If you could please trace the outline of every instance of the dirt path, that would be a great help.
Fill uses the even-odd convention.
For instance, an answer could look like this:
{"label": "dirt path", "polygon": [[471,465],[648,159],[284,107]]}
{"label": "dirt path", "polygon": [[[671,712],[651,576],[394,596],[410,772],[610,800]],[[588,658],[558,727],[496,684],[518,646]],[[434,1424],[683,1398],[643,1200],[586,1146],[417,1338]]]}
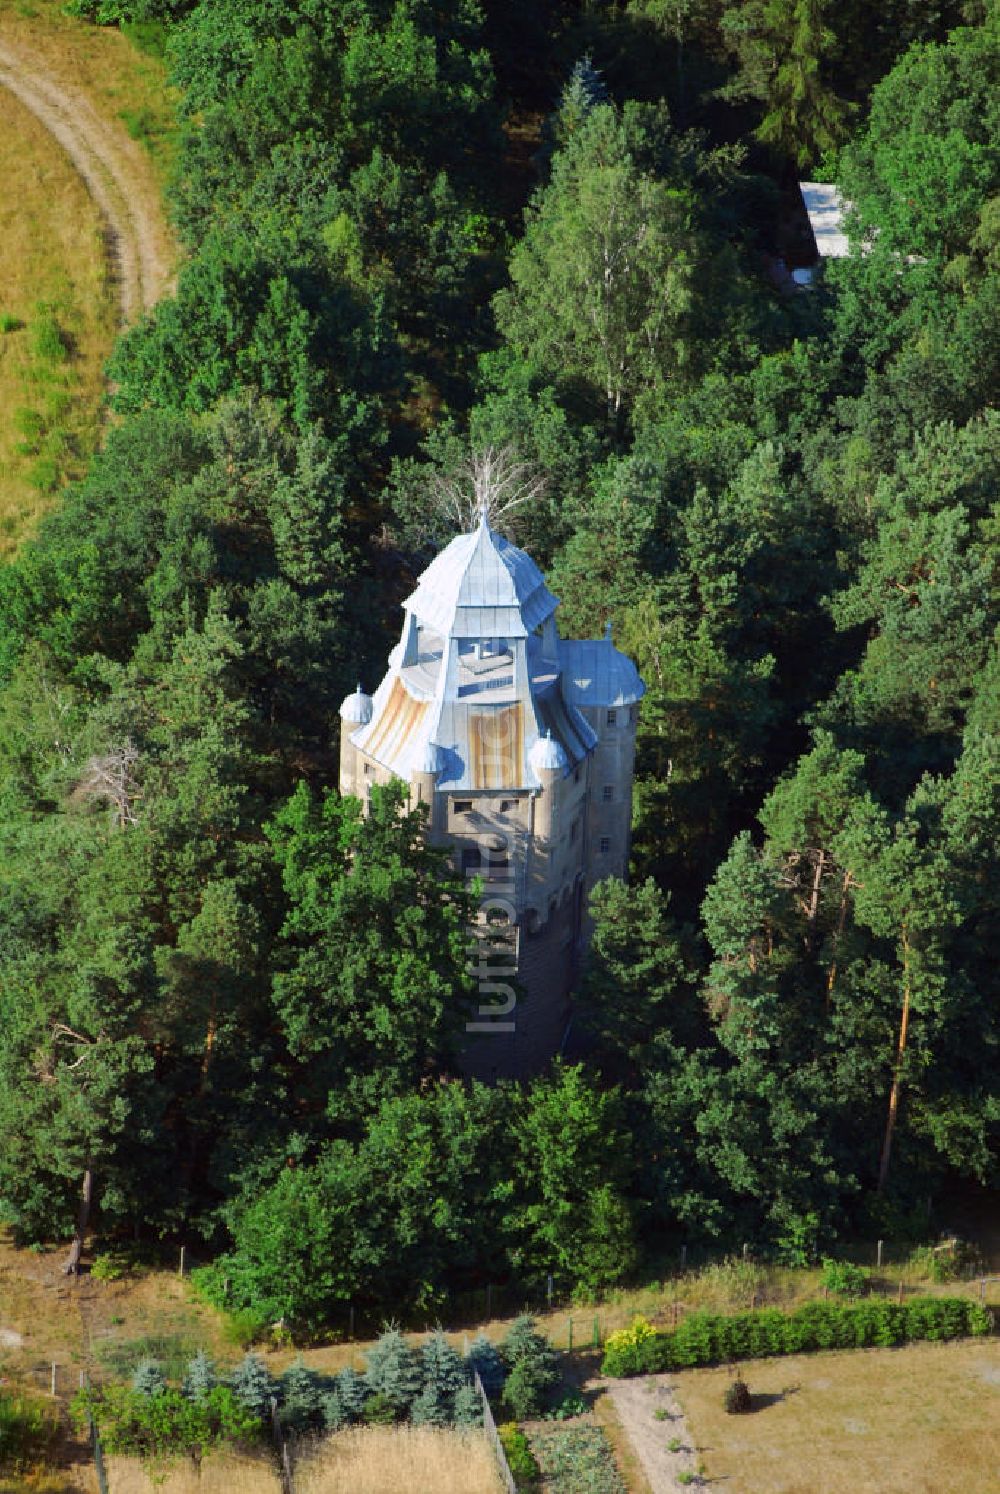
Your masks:
{"label": "dirt path", "polygon": [[147,181],[147,172],[136,168],[136,155],[142,151],[121,126],[101,117],[83,93],[56,80],[35,61],[5,43],[0,44],[0,85],[6,88],[39,120],[64,149],[86,185],[104,220],[108,256],[119,295],[122,325],[131,324],[170,287],[171,269],[164,247],[167,238],[159,199]]}
{"label": "dirt path", "polygon": [[[639,1378],[604,1381],[621,1424],[641,1464],[653,1494],[672,1494],[700,1484],[696,1471],[698,1461],[679,1406],[674,1396],[668,1376],[652,1375]],[[693,1476],[693,1484],[679,1482],[678,1475],[685,1472]],[[671,1451],[668,1444],[675,1439],[681,1444],[676,1452]]]}

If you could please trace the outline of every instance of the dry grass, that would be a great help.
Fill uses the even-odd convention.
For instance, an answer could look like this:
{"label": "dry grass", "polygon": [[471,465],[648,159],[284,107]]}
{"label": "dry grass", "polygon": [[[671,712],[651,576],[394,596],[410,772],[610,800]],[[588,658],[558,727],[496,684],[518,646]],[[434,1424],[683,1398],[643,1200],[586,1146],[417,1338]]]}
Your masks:
{"label": "dry grass", "polygon": [[721,1405],[729,1373],[726,1369],[686,1371],[675,1376],[674,1386],[705,1473],[705,1484],[721,1483],[730,1494],[881,1494],[897,1490],[912,1494],[997,1494],[1000,1489],[1000,1347],[995,1340],[977,1340],[948,1344],[918,1344],[899,1349],[831,1353],[749,1362],[740,1368],[755,1399],[755,1409],[748,1415],[727,1416]]}
{"label": "dry grass", "polygon": [[398,1494],[402,1491],[431,1491],[435,1494],[499,1494],[500,1484],[493,1457],[483,1434],[476,1432],[465,1433],[427,1427],[355,1427],[326,1439],[312,1456],[296,1464],[295,1487],[299,1494],[332,1494],[336,1491],[350,1490],[352,1494]]}
{"label": "dry grass", "polygon": [[[97,440],[104,387],[103,368],[115,335],[117,312],[108,282],[99,214],[67,157],[41,124],[8,91],[0,89],[0,245],[0,318],[0,387],[0,554],[11,550],[51,501],[51,495],[66,478],[77,475]],[[39,345],[45,325],[56,323],[67,349],[47,354]]]}
{"label": "dry grass", "polygon": [[190,1461],[179,1462],[148,1473],[138,1459],[118,1457],[107,1459],[110,1494],[238,1494],[280,1494],[281,1483],[272,1460],[263,1455],[257,1457],[231,1455],[206,1458],[202,1465],[200,1477]]}
{"label": "dry grass", "polygon": [[[0,556],[10,552],[33,528],[63,483],[80,475],[100,436],[105,364],[117,331],[118,311],[109,271],[102,216],[68,156],[40,121],[5,88],[0,88],[0,415]],[[123,209],[141,230],[146,264],[154,266],[142,288],[147,303],[167,288],[176,251],[162,211],[161,188],[174,143],[172,108],[161,62],[142,54],[121,34],[62,16],[57,0],[0,0],[0,46],[12,67],[22,57],[27,67],[70,91],[70,99],[83,97],[96,113],[129,194]],[[43,348],[45,324],[57,326],[64,346]]]}
{"label": "dry grass", "polygon": [[109,122],[122,125],[144,149],[151,177],[161,186],[172,162],[176,136],[172,94],[166,83],[165,63],[140,50],[115,28],[98,27],[63,14],[60,0],[0,0],[0,41],[22,51],[57,82],[86,93],[98,113]]}

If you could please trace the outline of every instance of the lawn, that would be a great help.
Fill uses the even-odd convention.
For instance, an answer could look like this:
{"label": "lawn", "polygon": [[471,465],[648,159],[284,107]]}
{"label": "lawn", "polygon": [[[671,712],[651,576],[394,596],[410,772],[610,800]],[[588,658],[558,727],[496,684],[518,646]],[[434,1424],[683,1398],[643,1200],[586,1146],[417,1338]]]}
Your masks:
{"label": "lawn", "polygon": [[685,1371],[671,1378],[709,1488],[716,1483],[730,1494],[876,1494],[905,1490],[907,1494],[997,1494],[1000,1489],[1000,1344],[994,1339],[832,1353],[750,1362],[740,1367],[755,1400],[751,1413],[732,1417],[723,1411],[723,1392],[731,1374],[727,1368]]}

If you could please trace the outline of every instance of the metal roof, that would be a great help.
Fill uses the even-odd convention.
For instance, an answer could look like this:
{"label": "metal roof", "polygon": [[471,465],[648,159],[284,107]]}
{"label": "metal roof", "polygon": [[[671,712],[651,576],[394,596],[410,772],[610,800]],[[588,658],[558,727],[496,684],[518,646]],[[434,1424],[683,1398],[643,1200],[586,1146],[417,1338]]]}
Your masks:
{"label": "metal roof", "polygon": [[545,584],[541,571],[527,554],[490,528],[485,515],[474,532],[456,537],[426,569],[404,607],[443,637],[525,637],[555,611],[558,603]]}
{"label": "metal roof", "polygon": [[831,183],[799,182],[800,190],[816,243],[818,255],[822,258],[834,258],[849,257],[850,251],[849,241],[843,229],[843,219],[851,204],[844,202],[836,185]]}
{"label": "metal roof", "polygon": [[645,692],[645,686],[633,661],[615,647],[610,637],[599,640],[559,640],[560,661],[563,667],[563,697],[575,707],[604,707],[611,708],[633,704],[641,699]]}

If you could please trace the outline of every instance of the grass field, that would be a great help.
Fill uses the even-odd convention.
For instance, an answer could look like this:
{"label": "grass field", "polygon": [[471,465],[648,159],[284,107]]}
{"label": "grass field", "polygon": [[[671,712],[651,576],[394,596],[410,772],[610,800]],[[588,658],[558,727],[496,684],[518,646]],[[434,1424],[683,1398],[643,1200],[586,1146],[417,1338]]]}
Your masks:
{"label": "grass field", "polygon": [[63,14],[60,0],[0,0],[0,42],[21,49],[44,68],[51,77],[86,93],[97,112],[109,121],[120,122],[129,135],[144,148],[153,174],[161,186],[172,163],[176,135],[171,94],[166,84],[166,68],[162,59],[137,46],[134,40],[113,28],[100,28]]}
{"label": "grass field", "polygon": [[79,472],[97,440],[104,387],[103,366],[115,336],[117,309],[108,283],[100,219],[86,189],[62,150],[38,121],[4,89],[0,92],[0,242],[0,553],[8,552],[33,525],[63,481]]}
{"label": "grass field", "polygon": [[[105,365],[120,321],[115,288],[110,282],[105,220],[65,149],[21,99],[0,86],[0,417],[0,556],[13,550],[66,482],[80,474],[100,438]],[[117,185],[108,177],[142,249],[142,302],[149,305],[167,286],[175,251],[162,210],[161,189],[173,143],[172,115],[162,62],[142,54],[123,35],[66,18],[52,0],[0,0],[0,55],[17,74],[17,58],[71,93],[71,100],[84,98],[95,114],[90,130],[104,130],[102,149],[113,159]]]}
{"label": "grass field", "polygon": [[933,1494],[997,1494],[1000,1489],[1000,1346],[995,1339],[945,1344],[916,1344],[897,1349],[827,1353],[747,1363],[740,1368],[754,1398],[754,1409],[747,1415],[729,1416],[721,1408],[728,1369],[683,1371],[673,1381],[708,1487],[717,1484],[729,1494]]}

